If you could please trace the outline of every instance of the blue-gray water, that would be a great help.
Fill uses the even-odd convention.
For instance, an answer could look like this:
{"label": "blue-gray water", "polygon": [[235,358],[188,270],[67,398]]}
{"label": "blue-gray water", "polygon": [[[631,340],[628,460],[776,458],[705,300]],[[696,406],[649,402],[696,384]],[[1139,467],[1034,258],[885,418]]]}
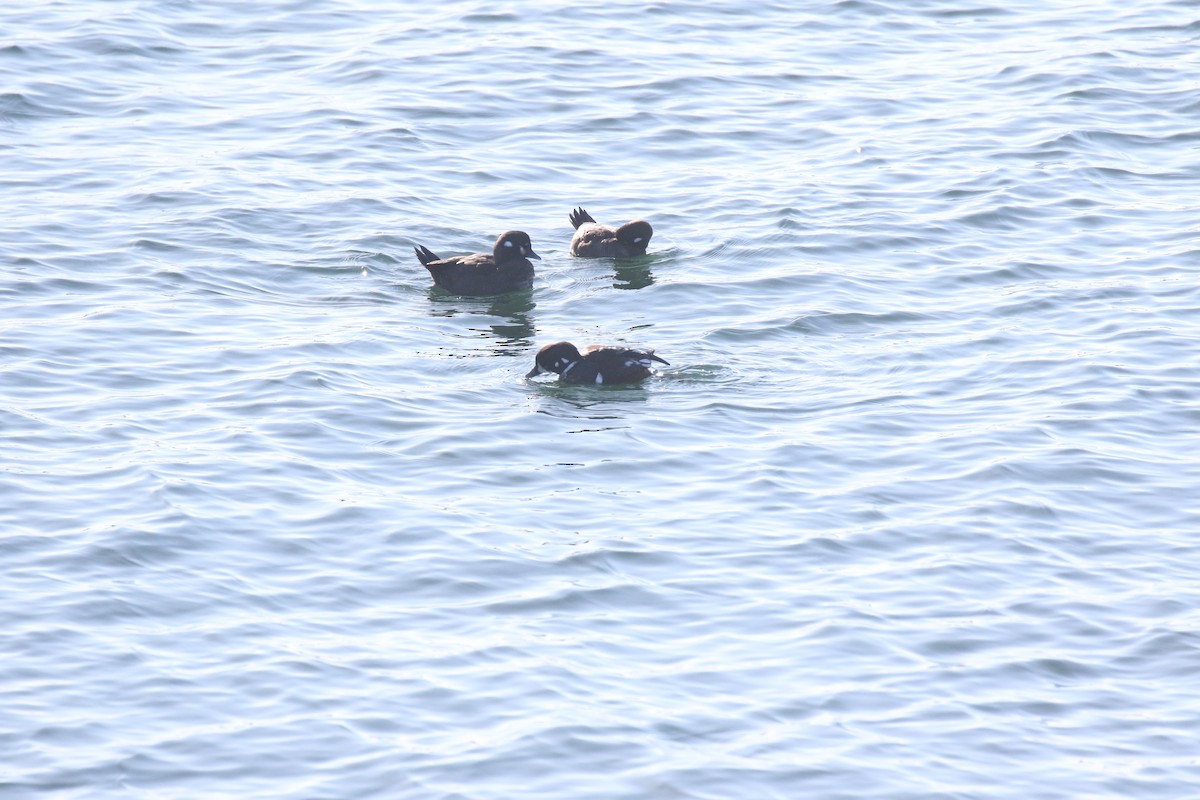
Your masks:
{"label": "blue-gray water", "polygon": [[[1196,798],[1200,781],[1200,5],[1163,0],[491,3],[398,4],[372,0],[273,3],[7,0],[0,28],[0,798],[746,798]],[[444,256],[484,250],[507,228],[526,229],[543,258],[533,292],[489,301],[442,296],[411,254],[417,242]],[[538,345],[557,340],[653,346],[672,363],[641,388],[573,388],[523,379]],[[657,227],[649,257],[631,263],[570,258],[568,212],[577,204],[609,224],[644,216]]]}

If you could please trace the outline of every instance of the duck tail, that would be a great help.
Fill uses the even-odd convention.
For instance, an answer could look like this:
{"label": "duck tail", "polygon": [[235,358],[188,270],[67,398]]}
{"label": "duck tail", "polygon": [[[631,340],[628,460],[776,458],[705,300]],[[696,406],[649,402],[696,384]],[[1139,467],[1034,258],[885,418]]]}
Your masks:
{"label": "duck tail", "polygon": [[439,260],[438,256],[424,246],[419,245],[414,247],[414,251],[421,264],[427,267],[431,262]]}
{"label": "duck tail", "polygon": [[595,220],[581,207],[577,207],[569,215],[570,220],[574,228],[577,229],[584,223],[595,223]]}

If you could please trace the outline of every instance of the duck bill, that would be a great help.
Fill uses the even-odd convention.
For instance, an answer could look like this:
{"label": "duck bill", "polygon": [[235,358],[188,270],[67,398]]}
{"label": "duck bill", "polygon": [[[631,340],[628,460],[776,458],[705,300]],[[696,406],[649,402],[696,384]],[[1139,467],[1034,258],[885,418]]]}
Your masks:
{"label": "duck bill", "polygon": [[533,369],[525,375],[525,378],[531,378],[543,374],[543,370],[536,364]]}
{"label": "duck bill", "polygon": [[542,260],[540,256],[530,248],[525,255],[527,258],[537,260]]}

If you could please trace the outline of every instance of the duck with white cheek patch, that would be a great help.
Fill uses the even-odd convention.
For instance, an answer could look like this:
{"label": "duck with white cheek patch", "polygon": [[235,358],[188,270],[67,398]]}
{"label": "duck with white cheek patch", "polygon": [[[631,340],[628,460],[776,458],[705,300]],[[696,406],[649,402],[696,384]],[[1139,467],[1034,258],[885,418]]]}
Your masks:
{"label": "duck with white cheek patch", "polygon": [[530,259],[541,260],[533,250],[530,238],[524,231],[509,231],[499,236],[494,245],[492,253],[482,253],[441,259],[427,248],[419,245],[414,248],[418,259],[430,273],[436,286],[454,294],[469,296],[485,296],[502,294],[532,287],[534,269]]}
{"label": "duck with white cheek patch", "polygon": [[581,354],[576,346],[568,342],[559,342],[541,347],[535,359],[535,366],[525,377],[530,378],[546,373],[557,373],[561,382],[570,384],[611,385],[638,382],[653,374],[652,361],[668,365],[666,360],[658,356],[650,349],[634,349],[616,346],[587,346]]}
{"label": "duck with white cheek patch", "polygon": [[571,255],[592,258],[627,258],[645,255],[653,232],[652,226],[644,220],[634,220],[615,229],[598,223],[581,207],[573,210],[568,216],[575,230],[570,246]]}

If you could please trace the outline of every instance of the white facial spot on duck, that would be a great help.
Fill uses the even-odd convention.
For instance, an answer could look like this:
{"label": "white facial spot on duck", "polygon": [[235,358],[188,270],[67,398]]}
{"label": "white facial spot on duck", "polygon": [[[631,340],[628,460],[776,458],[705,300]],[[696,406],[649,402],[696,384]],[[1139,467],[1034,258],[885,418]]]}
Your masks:
{"label": "white facial spot on duck", "polygon": [[637,237],[632,241],[636,244],[638,244],[642,242],[642,237]]}
{"label": "white facial spot on duck", "polygon": [[512,241],[504,241],[504,246],[508,248],[512,248],[514,246]]}
{"label": "white facial spot on duck", "polygon": [[595,380],[595,384],[599,385],[603,384],[603,378],[602,374],[598,373],[597,374]]}

